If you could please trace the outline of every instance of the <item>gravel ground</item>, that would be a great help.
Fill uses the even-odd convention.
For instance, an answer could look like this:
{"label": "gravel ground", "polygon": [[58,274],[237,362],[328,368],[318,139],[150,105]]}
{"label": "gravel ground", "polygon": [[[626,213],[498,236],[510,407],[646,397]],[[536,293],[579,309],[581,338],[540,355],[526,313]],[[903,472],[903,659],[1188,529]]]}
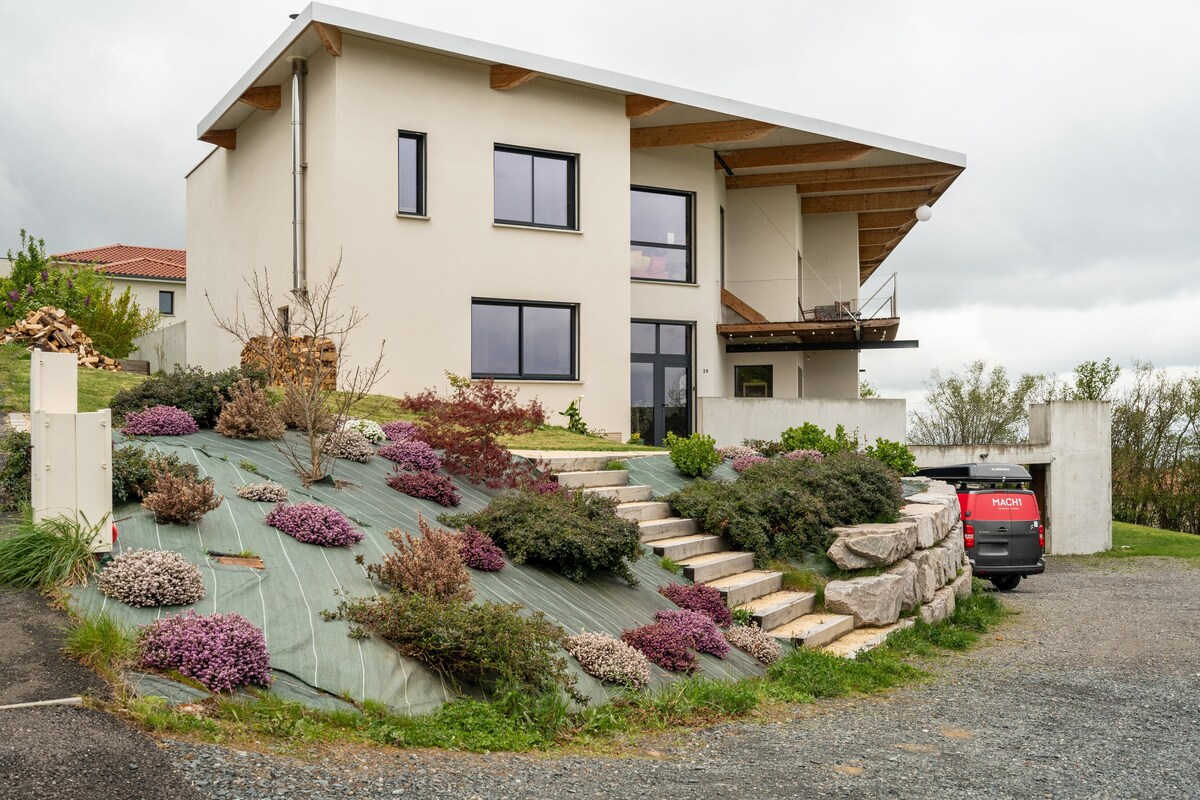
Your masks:
{"label": "gravel ground", "polygon": [[984,647],[936,662],[937,679],[881,697],[798,708],[794,718],[778,722],[729,724],[681,736],[642,739],[635,757],[472,755],[366,749],[333,753],[316,762],[169,741],[166,749],[175,765],[206,798],[539,798],[568,796],[642,799],[650,792],[663,797],[716,798],[840,797],[971,798],[1195,798],[1200,792],[1200,594],[1193,589],[1200,571],[1177,559],[1051,559],[1048,574],[1026,580],[1005,598],[1019,615],[994,633]]}

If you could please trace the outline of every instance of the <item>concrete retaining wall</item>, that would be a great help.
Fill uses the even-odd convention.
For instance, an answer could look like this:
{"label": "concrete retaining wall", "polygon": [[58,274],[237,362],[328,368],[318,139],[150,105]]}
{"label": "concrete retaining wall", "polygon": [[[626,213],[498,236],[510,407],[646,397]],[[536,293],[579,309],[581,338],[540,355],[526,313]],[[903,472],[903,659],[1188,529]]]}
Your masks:
{"label": "concrete retaining wall", "polygon": [[816,424],[832,434],[838,424],[844,425],[848,435],[857,434],[859,441],[872,445],[877,437],[904,442],[906,417],[905,400],[895,399],[753,398],[702,397],[697,400],[697,430],[714,437],[719,446],[741,443],[745,438],[778,440],[783,430],[809,422]]}
{"label": "concrete retaining wall", "polygon": [[186,365],[186,320],[160,328],[135,340],[136,348],[129,358],[149,361],[151,373],[161,370],[170,372],[176,364]]}

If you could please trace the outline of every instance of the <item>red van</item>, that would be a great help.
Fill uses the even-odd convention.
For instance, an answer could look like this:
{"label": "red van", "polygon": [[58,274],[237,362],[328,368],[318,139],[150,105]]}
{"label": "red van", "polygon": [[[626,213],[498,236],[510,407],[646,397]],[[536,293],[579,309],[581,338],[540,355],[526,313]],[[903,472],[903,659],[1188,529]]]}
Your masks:
{"label": "red van", "polygon": [[1000,591],[1012,591],[1023,577],[1044,573],[1044,527],[1035,494],[1027,488],[1032,479],[1028,471],[1019,465],[980,462],[919,470],[920,475],[950,483],[956,487],[963,527],[964,546],[975,576],[990,580]]}

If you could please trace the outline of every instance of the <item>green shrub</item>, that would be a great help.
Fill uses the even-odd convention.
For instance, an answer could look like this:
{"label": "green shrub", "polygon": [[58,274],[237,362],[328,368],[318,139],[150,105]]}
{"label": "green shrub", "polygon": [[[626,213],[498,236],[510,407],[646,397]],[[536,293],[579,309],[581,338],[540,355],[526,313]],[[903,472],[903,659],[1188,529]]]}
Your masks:
{"label": "green shrub", "polygon": [[131,289],[127,288],[117,297],[113,298],[114,288],[110,283],[84,307],[75,310],[72,316],[81,329],[92,338],[95,349],[107,356],[117,359],[127,358],[134,349],[134,339],[156,329],[161,318],[158,312],[150,309],[142,309],[133,297]]}
{"label": "green shrub", "polygon": [[401,594],[392,592],[382,596],[345,601],[339,607],[336,615],[387,642],[403,655],[417,660],[456,684],[463,684],[490,692],[516,690],[537,693],[558,689],[571,690],[575,684],[562,653],[566,634],[540,612],[524,615],[519,604],[444,602],[420,594]]}
{"label": "green shrub", "polygon": [[670,458],[680,473],[688,477],[706,477],[723,461],[716,449],[715,441],[711,436],[695,433],[685,439],[669,432],[666,437],[665,444],[670,449]]}
{"label": "green shrub", "polygon": [[837,425],[833,437],[829,436],[823,429],[813,423],[805,422],[802,426],[789,428],[781,433],[782,452],[790,452],[796,450],[817,450],[826,456],[842,452],[857,452],[857,441],[849,438],[843,425]]}
{"label": "green shrub", "polygon": [[916,460],[914,455],[907,446],[902,443],[877,437],[875,445],[866,447],[864,453],[884,464],[902,476],[916,475]]}
{"label": "green shrub", "polygon": [[789,449],[784,446],[782,442],[759,439],[744,439],[742,443],[745,446],[750,448],[765,457],[770,458],[788,452],[795,448]]}
{"label": "green shrub", "polygon": [[571,580],[579,581],[599,570],[608,570],[633,586],[638,584],[630,565],[643,554],[638,523],[617,517],[615,510],[616,500],[585,492],[556,492],[544,494],[523,490],[498,496],[483,510],[477,513],[442,516],[442,522],[460,529],[470,525],[485,533],[506,552],[514,563],[528,562],[549,567]]}
{"label": "green shrub", "polygon": [[116,394],[110,404],[114,418],[121,419],[130,412],[139,412],[158,405],[174,406],[188,412],[200,427],[213,427],[219,418],[224,401],[230,398],[232,385],[247,377],[256,387],[265,384],[265,373],[254,369],[232,368],[216,373],[209,373],[198,367],[184,367],[177,364],[174,371],[168,374],[154,376]]}
{"label": "green shrub", "polygon": [[33,587],[48,588],[58,585],[68,586],[85,583],[95,567],[92,551],[92,540],[99,529],[110,524],[107,518],[94,525],[90,525],[59,517],[34,523],[30,512],[26,511],[21,521],[4,533],[0,539],[0,584],[20,589]]}
{"label": "green shrub", "polygon": [[11,431],[0,436],[0,510],[9,511],[15,510],[30,502],[31,446],[30,433]]}
{"label": "green shrub", "polygon": [[139,501],[150,492],[153,483],[155,470],[164,471],[186,479],[198,479],[198,468],[193,464],[181,462],[177,455],[148,451],[137,445],[127,445],[113,449],[112,456],[112,495],[114,503],[134,501]]}

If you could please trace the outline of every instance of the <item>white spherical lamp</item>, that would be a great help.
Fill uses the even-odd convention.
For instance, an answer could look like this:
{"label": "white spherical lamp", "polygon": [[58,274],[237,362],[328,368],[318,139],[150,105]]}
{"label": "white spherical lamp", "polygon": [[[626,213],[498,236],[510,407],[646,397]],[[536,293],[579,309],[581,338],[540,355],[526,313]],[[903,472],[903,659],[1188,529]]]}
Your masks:
{"label": "white spherical lamp", "polygon": [[922,204],[915,211],[915,216],[918,221],[925,222],[929,221],[932,217],[932,209],[927,205]]}

